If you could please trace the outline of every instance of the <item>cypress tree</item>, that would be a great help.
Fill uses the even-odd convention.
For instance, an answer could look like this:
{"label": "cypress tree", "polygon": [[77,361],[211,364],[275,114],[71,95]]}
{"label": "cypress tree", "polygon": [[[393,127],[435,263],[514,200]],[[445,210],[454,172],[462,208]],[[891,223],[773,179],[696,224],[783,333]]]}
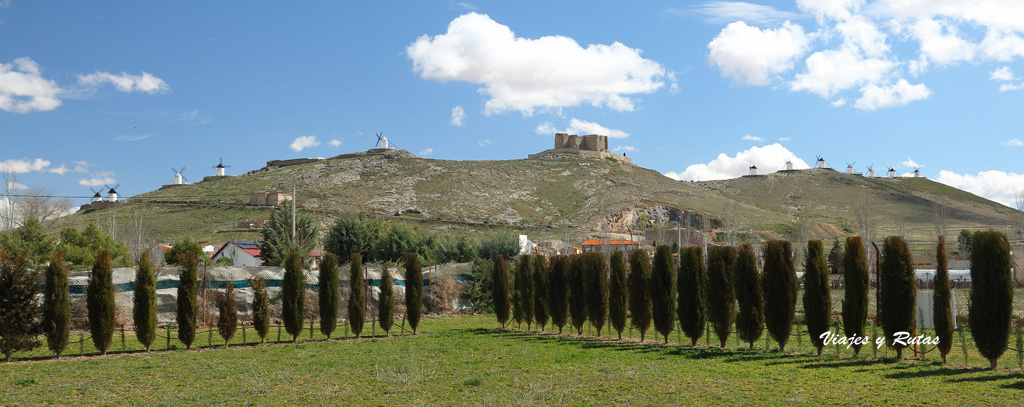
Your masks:
{"label": "cypress tree", "polygon": [[412,253],[407,255],[406,260],[405,288],[406,310],[407,319],[414,334],[416,334],[418,325],[422,316],[422,292],[423,288],[422,269],[417,253]]}
{"label": "cypress tree", "polygon": [[549,275],[548,286],[548,309],[551,316],[552,325],[557,327],[560,335],[568,319],[568,275],[570,267],[568,256],[560,255],[551,258],[551,271]]}
{"label": "cypress tree", "polygon": [[360,336],[365,318],[366,299],[365,298],[365,286],[360,253],[352,253],[350,257],[349,270],[350,268],[350,293],[348,307],[348,318],[353,333],[357,338]]}
{"label": "cypress tree", "polygon": [[596,252],[591,252],[583,255],[584,269],[585,274],[584,289],[587,299],[587,314],[589,319],[597,331],[597,336],[600,336],[603,328],[607,321],[608,313],[609,297],[608,266],[602,253]]}
{"label": "cypress tree", "polygon": [[735,291],[738,305],[738,312],[736,322],[736,330],[741,340],[748,342],[751,350],[755,341],[761,337],[764,327],[764,299],[762,295],[761,277],[756,265],[756,256],[751,245],[743,243],[740,247],[734,272]]}
{"label": "cypress tree", "polygon": [[680,250],[680,261],[677,282],[678,305],[677,312],[682,329],[685,335],[691,339],[691,346],[695,346],[699,338],[703,335],[707,321],[706,289],[707,279],[702,251],[700,247],[688,247]]}
{"label": "cypress tree", "polygon": [[219,314],[217,325],[218,331],[220,335],[225,341],[225,346],[229,343],[236,331],[238,319],[236,300],[233,282],[228,282],[224,293],[218,293],[217,300],[217,306]]}
{"label": "cypress tree", "polygon": [[534,303],[533,307],[535,320],[541,328],[542,333],[549,319],[547,307],[547,297],[548,275],[549,273],[547,260],[544,255],[534,255],[533,279],[533,293]]}
{"label": "cypress tree", "polygon": [[156,338],[156,328],[158,324],[156,298],[156,276],[152,269],[152,264],[148,252],[143,251],[137,264],[133,304],[133,319],[136,337],[148,352]]}
{"label": "cypress tree", "polygon": [[196,337],[196,321],[198,310],[197,296],[198,288],[198,263],[197,256],[194,252],[188,251],[178,255],[178,263],[181,268],[177,293],[177,319],[179,340],[186,345],[186,349],[190,349]]}
{"label": "cypress tree", "polygon": [[664,342],[668,344],[668,336],[674,330],[676,312],[675,283],[675,269],[671,247],[666,245],[661,245],[656,248],[652,275],[649,281],[650,285],[649,291],[652,303],[652,318],[656,330],[664,336]]}
{"label": "cypress tree", "polygon": [[586,309],[587,300],[585,294],[585,266],[582,255],[571,255],[570,262],[568,283],[569,291],[569,310],[571,322],[579,335],[582,335],[582,331],[587,318]]}
{"label": "cypress tree", "polygon": [[628,299],[632,325],[640,331],[641,343],[645,338],[646,331],[650,328],[652,315],[652,301],[649,292],[649,282],[652,272],[652,267],[649,255],[642,249],[634,249],[629,254],[630,270],[627,279],[629,291]]}
{"label": "cypress tree", "polygon": [[16,351],[29,351],[40,345],[37,336],[42,330],[40,319],[41,308],[36,305],[36,298],[38,293],[37,282],[37,274],[29,268],[29,259],[22,256],[10,257],[0,246],[0,349],[5,356],[5,360],[10,361],[12,353]]}
{"label": "cypress tree", "polygon": [[337,256],[332,253],[327,253],[320,265],[318,280],[318,301],[320,321],[320,330],[329,340],[336,327],[339,305],[339,289],[338,260]]}
{"label": "cypress tree", "polygon": [[534,315],[533,310],[533,284],[532,280],[533,268],[533,261],[530,255],[520,255],[517,265],[517,271],[515,281],[516,303],[514,305],[520,309],[519,315],[528,326],[528,330],[531,329]]}
{"label": "cypress tree", "polygon": [[510,302],[510,289],[508,269],[508,265],[501,254],[497,254],[492,263],[491,290],[495,313],[498,322],[504,327],[509,320]]}
{"label": "cypress tree", "polygon": [[45,277],[44,305],[43,310],[44,314],[43,331],[47,338],[48,347],[59,358],[68,344],[70,328],[70,314],[71,310],[67,266],[64,261],[64,255],[62,251],[56,250],[47,269]]}
{"label": "cypress tree", "polygon": [[880,266],[881,306],[884,311],[881,316],[882,327],[888,343],[897,350],[897,358],[901,358],[904,345],[896,343],[892,340],[897,332],[909,332],[913,329],[916,313],[916,282],[910,251],[902,236],[889,236],[884,241],[882,251],[882,262]]}
{"label": "cypress tree", "polygon": [[298,335],[301,333],[303,323],[305,307],[305,277],[302,269],[303,267],[301,256],[295,252],[290,252],[286,257],[284,265],[285,271],[282,283],[282,317],[285,329],[288,334],[292,335],[292,341],[296,343]]}
{"label": "cypress tree", "polygon": [[829,327],[831,320],[831,297],[828,268],[822,242],[818,240],[809,240],[805,265],[804,284],[805,291],[803,301],[807,329],[811,342],[817,347],[817,353],[820,357],[824,344],[824,339],[821,335],[829,331]]}
{"label": "cypress tree", "polygon": [[933,306],[933,319],[936,335],[939,339],[938,348],[945,364],[946,356],[950,351],[952,346],[954,326],[950,300],[951,295],[948,274],[947,258],[945,248],[944,236],[939,236],[936,251],[936,273],[934,281]]}
{"label": "cypress tree", "polygon": [[729,246],[709,246],[707,268],[708,272],[707,299],[709,319],[720,342],[720,346],[724,348],[736,317],[736,303],[732,280],[735,261],[737,255],[735,247]]}
{"label": "cypress tree", "polygon": [[[846,337],[864,337],[866,333],[866,326],[869,296],[869,274],[866,253],[860,236],[846,238],[845,248],[842,263],[842,267],[844,275],[845,293],[842,303],[842,312],[844,333]],[[858,342],[852,346],[856,355],[862,347]]]}
{"label": "cypress tree", "polygon": [[390,270],[388,270],[387,263],[383,263],[380,282],[379,305],[378,304],[379,315],[379,322],[381,327],[389,337],[389,332],[393,325],[394,319],[394,310],[395,304],[393,292],[393,280],[391,276]]}
{"label": "cypress tree", "polygon": [[769,335],[780,345],[780,351],[784,351],[785,347],[789,340],[794,321],[799,283],[796,276],[791,242],[780,240],[773,240],[765,243],[764,250],[763,288],[765,299],[765,322]]}
{"label": "cypress tree", "polygon": [[253,326],[260,338],[261,343],[265,341],[266,335],[268,334],[270,325],[269,300],[266,284],[263,277],[248,278],[248,281],[253,290],[254,294],[252,307],[253,313]]}
{"label": "cypress tree", "polygon": [[104,356],[112,341],[115,322],[115,307],[114,290],[112,280],[112,267],[109,252],[105,251],[98,251],[87,288],[87,306],[90,331],[94,345]]}
{"label": "cypress tree", "polygon": [[971,276],[972,284],[970,296],[971,300],[969,312],[971,331],[980,354],[989,360],[991,370],[996,368],[998,358],[1005,352],[1009,338],[1013,305],[1013,283],[1011,275],[1011,265],[1010,248],[1006,238],[1002,233],[990,232],[975,232],[970,240],[971,258]]}
{"label": "cypress tree", "polygon": [[611,255],[611,262],[610,266],[611,272],[609,288],[609,318],[612,326],[616,331],[619,339],[621,340],[621,335],[626,327],[628,306],[628,294],[627,272],[623,252],[617,251]]}

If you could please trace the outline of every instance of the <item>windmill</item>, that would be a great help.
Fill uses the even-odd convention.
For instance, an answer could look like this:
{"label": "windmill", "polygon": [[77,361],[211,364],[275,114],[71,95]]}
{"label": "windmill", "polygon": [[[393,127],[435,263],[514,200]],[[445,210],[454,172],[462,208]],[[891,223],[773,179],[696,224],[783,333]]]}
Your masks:
{"label": "windmill", "polygon": [[183,181],[187,182],[188,180],[182,174],[185,169],[184,165],[180,170],[174,169],[172,166],[171,170],[175,173],[171,184],[178,185],[185,183]]}
{"label": "windmill", "polygon": [[817,164],[817,168],[822,169],[826,168],[826,163],[824,159],[820,156],[817,156],[816,154]]}
{"label": "windmill", "polygon": [[920,171],[918,167],[915,167],[913,172],[913,176],[916,178],[920,177]]}
{"label": "windmill", "polygon": [[120,186],[120,184],[116,184],[115,186],[111,187],[107,185],[103,185],[109,189],[107,195],[107,201],[112,202],[117,202],[118,198],[118,194],[116,190],[116,188]]}
{"label": "windmill", "polygon": [[847,162],[848,168],[847,166],[846,172],[849,174],[853,174],[855,173],[854,168],[855,161],[854,163]]}
{"label": "windmill", "polygon": [[387,138],[383,136],[383,133],[376,133],[377,139],[376,147],[379,148],[384,149],[388,149],[389,147],[389,142]]}
{"label": "windmill", "polygon": [[897,175],[896,172],[894,168],[890,166],[889,168],[888,166],[888,174],[890,178],[894,178],[898,176]]}
{"label": "windmill", "polygon": [[786,171],[792,171],[793,169],[793,164],[792,159],[787,159],[784,164],[785,164],[785,167],[784,167]]}
{"label": "windmill", "polygon": [[211,167],[216,169],[215,175],[218,176],[225,176],[225,168],[229,168],[232,166],[228,165],[226,167],[223,163],[223,159],[224,158],[220,157],[219,165]]}
{"label": "windmill", "polygon": [[870,178],[875,178],[876,176],[875,170],[873,168],[873,164],[867,167],[868,173]]}
{"label": "windmill", "polygon": [[751,165],[749,168],[749,175],[754,176],[758,175],[757,170],[759,169],[755,166],[757,165]]}
{"label": "windmill", "polygon": [[95,193],[94,194],[91,199],[90,203],[99,202],[103,200],[101,193],[102,189],[98,190],[93,188],[90,188],[90,190]]}

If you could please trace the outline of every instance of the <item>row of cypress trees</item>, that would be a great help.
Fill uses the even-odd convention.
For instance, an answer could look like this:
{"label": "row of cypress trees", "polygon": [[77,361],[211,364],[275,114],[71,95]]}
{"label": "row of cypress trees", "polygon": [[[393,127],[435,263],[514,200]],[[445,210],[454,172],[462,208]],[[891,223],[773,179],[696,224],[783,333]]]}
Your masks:
{"label": "row of cypress trees", "polygon": [[[560,333],[568,321],[580,335],[584,324],[589,318],[599,337],[608,317],[620,340],[628,315],[643,341],[651,324],[667,340],[677,317],[682,330],[694,346],[709,322],[722,347],[733,332],[752,347],[765,331],[785,350],[794,323],[799,286],[791,242],[770,240],[763,245],[763,269],[758,271],[756,255],[751,245],[708,247],[707,264],[699,247],[680,249],[678,269],[674,265],[670,247],[657,246],[653,264],[644,250],[630,251],[628,272],[623,252],[613,253],[608,264],[601,253],[551,257],[550,262],[543,256],[521,256],[516,264],[515,289],[509,293],[508,263],[499,255],[493,263],[491,288],[498,322],[505,326],[511,312],[516,323],[527,322],[528,329],[535,315],[549,315]],[[969,314],[977,348],[994,366],[1009,342],[1013,290],[1008,241],[999,232],[977,232],[972,239],[972,287]],[[884,239],[879,274],[879,303],[875,323],[881,325],[887,341],[901,359],[904,345],[892,340],[897,332],[914,330],[916,306],[916,281],[909,247],[901,236],[891,236]],[[807,242],[803,282],[803,308],[807,333],[820,355],[824,346],[823,334],[830,331],[833,315],[831,293],[825,249],[820,239]],[[841,311],[845,337],[866,337],[870,280],[865,248],[861,237],[848,237],[843,258],[845,291]],[[951,349],[953,328],[944,240],[940,237],[937,248],[934,321],[943,360]],[[863,345],[853,344],[856,354]]]}

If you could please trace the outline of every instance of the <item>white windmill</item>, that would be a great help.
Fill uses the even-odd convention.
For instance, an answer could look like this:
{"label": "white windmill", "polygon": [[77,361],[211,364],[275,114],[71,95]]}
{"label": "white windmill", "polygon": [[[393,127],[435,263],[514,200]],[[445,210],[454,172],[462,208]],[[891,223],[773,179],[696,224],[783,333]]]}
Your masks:
{"label": "white windmill", "polygon": [[785,167],[784,167],[786,171],[792,171],[794,166],[792,161],[790,160],[792,159],[787,159],[785,162]]}
{"label": "white windmill", "polygon": [[826,163],[824,159],[820,156],[816,156],[817,158],[817,168],[821,169],[825,169],[826,167]]}
{"label": "white windmill", "polygon": [[919,168],[915,168],[913,174],[913,175],[915,178],[919,178],[921,176]]}
{"label": "white windmill", "polygon": [[216,176],[225,176],[225,168],[229,168],[232,166],[228,165],[226,167],[223,163],[223,159],[224,158],[220,157],[220,161],[218,165],[211,168],[215,168],[216,172],[215,173]]}
{"label": "white windmill", "polygon": [[99,190],[91,188],[90,189],[94,194],[91,199],[90,203],[100,202],[104,199],[103,198],[101,194],[102,189]]}
{"label": "white windmill", "polygon": [[897,176],[897,174],[894,168],[893,167],[889,167],[888,172],[888,176],[891,178],[896,178]]}
{"label": "white windmill", "polygon": [[874,169],[873,168],[873,164],[867,167],[869,177],[874,178],[876,177],[876,173]]}
{"label": "white windmill", "polygon": [[849,174],[853,174],[855,173],[854,166],[855,162],[851,163],[847,162],[848,168],[847,166],[846,173]]}
{"label": "white windmill", "polygon": [[390,148],[389,147],[389,142],[387,138],[383,136],[383,132],[376,134],[377,138],[377,145],[376,143],[377,148],[386,149]]}
{"label": "white windmill", "polygon": [[182,174],[185,169],[184,165],[180,170],[174,169],[172,166],[171,170],[175,174],[172,181],[172,185],[181,185],[188,180]]}
{"label": "white windmill", "polygon": [[110,202],[117,202],[118,200],[118,194],[116,190],[116,189],[121,184],[116,184],[115,186],[111,187],[104,185],[109,188],[107,195],[107,201]]}
{"label": "white windmill", "polygon": [[757,169],[756,165],[751,165],[749,168],[749,175],[754,176],[758,175]]}

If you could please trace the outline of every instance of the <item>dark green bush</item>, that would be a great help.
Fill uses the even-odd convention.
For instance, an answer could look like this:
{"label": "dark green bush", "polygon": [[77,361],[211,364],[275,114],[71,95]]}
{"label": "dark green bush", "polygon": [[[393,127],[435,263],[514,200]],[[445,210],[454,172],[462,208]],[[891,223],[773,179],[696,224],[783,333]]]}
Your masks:
{"label": "dark green bush", "polygon": [[137,267],[133,303],[133,319],[137,339],[148,352],[156,338],[156,329],[158,324],[157,315],[156,290],[156,276],[148,252],[142,252]]}
{"label": "dark green bush", "polygon": [[296,252],[290,252],[285,256],[284,263],[285,272],[282,283],[282,317],[286,332],[292,336],[292,341],[296,342],[302,328],[305,309],[305,276],[303,272],[303,256]]}
{"label": "dark green bush", "polygon": [[407,319],[414,334],[416,334],[418,326],[422,316],[422,293],[423,289],[422,268],[419,257],[416,253],[410,253],[406,257],[405,289],[406,311]]}
{"label": "dark green bush", "polygon": [[112,279],[112,268],[109,253],[101,250],[97,254],[95,263],[88,283],[86,296],[90,330],[93,342],[97,350],[105,354],[112,341],[115,324],[115,306],[114,291]]}
{"label": "dark green bush", "polygon": [[385,262],[382,267],[380,283],[379,304],[378,302],[379,322],[381,327],[388,336],[394,322],[394,314],[395,302],[393,292],[393,279],[387,263]]}
{"label": "dark green bush", "polygon": [[738,307],[736,323],[737,332],[741,340],[748,342],[751,350],[755,341],[761,337],[764,327],[764,299],[762,295],[761,277],[756,265],[756,258],[752,246],[743,243],[740,247],[734,271],[734,284]]}
{"label": "dark green bush", "polygon": [[677,312],[683,332],[691,341],[691,346],[695,346],[699,338],[703,335],[707,321],[707,305],[706,292],[707,278],[702,250],[698,247],[686,247],[680,251],[680,259],[679,272],[677,278],[677,285],[678,305]]}
{"label": "dark green bush", "polygon": [[62,251],[56,250],[46,270],[43,310],[43,331],[46,336],[49,349],[59,358],[68,344],[70,330],[71,310],[68,277],[68,270]]}
{"label": "dark green bush", "polygon": [[265,341],[266,335],[268,334],[270,325],[269,300],[265,281],[263,277],[248,278],[248,281],[254,292],[254,297],[252,306],[253,314],[253,326],[260,338],[261,342]]}
{"label": "dark green bush", "polygon": [[586,304],[588,318],[597,331],[597,336],[600,336],[603,328],[607,321],[608,314],[609,292],[608,274],[609,274],[608,266],[602,253],[594,252],[583,254],[584,272],[584,291],[587,299]]}
{"label": "dark green bush", "polygon": [[980,354],[990,361],[990,369],[995,369],[999,357],[1006,351],[1009,338],[1013,306],[1013,283],[1011,273],[1010,247],[1005,236],[998,232],[975,232],[970,238],[971,260],[971,277],[972,283],[969,312],[971,332]]}
{"label": "dark green bush", "polygon": [[709,246],[707,263],[708,277],[708,312],[709,320],[720,342],[720,347],[725,347],[736,317],[736,306],[735,293],[732,280],[737,254],[735,247],[729,246]]}
{"label": "dark green bush", "polygon": [[810,240],[808,244],[808,250],[805,264],[804,283],[805,291],[803,301],[807,331],[811,341],[815,346],[820,357],[824,343],[823,333],[829,332],[831,319],[831,298],[828,265],[821,240]]}
{"label": "dark green bush", "polygon": [[554,256],[551,260],[551,271],[549,275],[548,294],[548,309],[551,316],[551,320],[553,325],[558,327],[559,333],[561,333],[568,320],[568,281],[570,270],[570,262],[567,256],[560,255]]}
{"label": "dark green bush", "polygon": [[936,335],[939,339],[938,348],[945,364],[946,355],[950,352],[952,346],[954,327],[950,298],[951,294],[948,272],[948,265],[944,237],[939,236],[936,252],[936,274],[934,278],[933,307],[933,321]]}
{"label": "dark green bush", "polygon": [[320,265],[318,280],[318,308],[320,319],[320,330],[329,340],[336,327],[339,305],[339,290],[338,257],[332,253],[327,253],[324,257]]}
{"label": "dark green bush", "polygon": [[587,300],[585,290],[585,282],[586,268],[582,255],[571,255],[570,262],[568,285],[569,289],[569,312],[572,325],[576,329],[578,334],[582,336],[582,331],[587,318],[586,309]]}
{"label": "dark green bush", "polygon": [[898,332],[909,332],[913,329],[916,315],[916,282],[911,255],[908,246],[901,236],[889,236],[884,241],[882,251],[882,260],[879,271],[881,300],[880,305],[882,310],[881,319],[883,331],[890,346],[894,347],[897,352],[897,358],[901,358],[905,345],[893,342],[894,335]]}
{"label": "dark green bush", "polygon": [[630,270],[627,278],[629,289],[628,301],[632,325],[640,331],[642,342],[645,338],[646,331],[650,328],[652,315],[652,301],[649,292],[649,282],[652,272],[652,266],[649,255],[643,249],[634,249],[629,254]]}
{"label": "dark green bush", "polygon": [[218,332],[225,342],[226,347],[237,330],[238,317],[234,284],[228,281],[225,291],[222,293],[218,293],[216,303],[219,313],[217,325]]}
{"label": "dark green bush", "polygon": [[5,355],[5,360],[10,361],[13,352],[31,350],[41,345],[36,336],[43,331],[40,322],[41,308],[37,306],[36,301],[38,290],[36,285],[37,277],[36,273],[31,271],[28,258],[23,256],[12,256],[0,245],[0,350]]}
{"label": "dark green bush", "polygon": [[[869,295],[869,273],[866,254],[863,243],[860,237],[847,237],[845,244],[844,256],[842,261],[844,274],[845,294],[842,303],[842,312],[844,333],[846,337],[865,337]],[[854,354],[859,354],[862,344],[853,344]]]}
{"label": "dark green bush", "polygon": [[360,253],[352,253],[350,256],[349,266],[350,272],[350,293],[348,307],[348,318],[353,334],[358,338],[361,334],[365,318],[366,302],[365,291],[366,289],[363,272],[362,257]]}
{"label": "dark green bush", "polygon": [[612,326],[617,333],[619,339],[621,339],[622,333],[626,327],[628,307],[628,291],[627,272],[623,252],[617,251],[611,255],[609,293],[609,318]]}
{"label": "dark green bush", "polygon": [[663,335],[665,343],[668,343],[668,336],[674,330],[676,312],[675,283],[675,268],[671,248],[665,244],[656,248],[652,273],[650,280],[649,294],[652,302],[652,319],[656,330]]}
{"label": "dark green bush", "polygon": [[496,254],[492,263],[491,288],[492,298],[495,314],[498,321],[503,328],[508,321],[511,304],[510,301],[510,285],[508,269],[508,264],[505,260],[503,254]]}
{"label": "dark green bush", "polygon": [[790,337],[790,333],[793,327],[799,284],[795,271],[792,246],[790,242],[781,240],[774,240],[764,243],[764,259],[763,288],[765,296],[765,322],[769,335],[780,345],[780,350],[784,351]]}
{"label": "dark green bush", "polygon": [[530,255],[523,255],[520,256],[517,266],[514,284],[514,310],[518,310],[517,314],[517,323],[521,321],[526,322],[529,330],[531,328],[534,316],[533,311],[533,284],[532,280],[533,268],[533,261]]}
{"label": "dark green bush", "polygon": [[533,310],[536,323],[541,326],[541,331],[543,331],[548,322],[549,318],[547,303],[547,296],[548,276],[549,272],[547,258],[543,255],[534,255],[533,279]]}

